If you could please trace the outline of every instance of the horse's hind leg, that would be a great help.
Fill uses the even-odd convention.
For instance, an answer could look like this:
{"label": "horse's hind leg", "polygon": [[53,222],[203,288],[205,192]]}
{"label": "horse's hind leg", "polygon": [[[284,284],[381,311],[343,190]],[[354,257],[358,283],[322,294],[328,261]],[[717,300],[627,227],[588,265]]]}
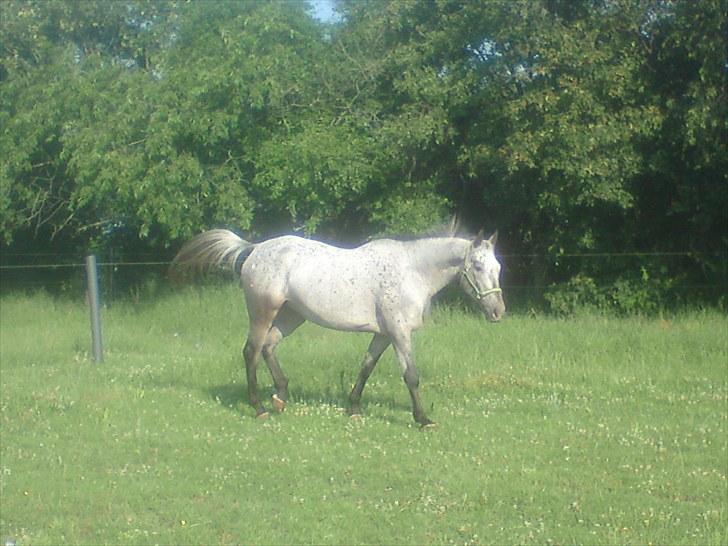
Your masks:
{"label": "horse's hind leg", "polygon": [[352,417],[361,415],[360,402],[362,392],[367,381],[382,354],[390,344],[390,338],[379,334],[375,334],[364,357],[359,375],[357,381],[350,394],[350,414]]}
{"label": "horse's hind leg", "polygon": [[248,308],[250,319],[250,328],[247,340],[243,350],[246,367],[246,371],[249,402],[255,410],[258,417],[263,417],[267,415],[267,411],[259,399],[257,385],[257,362],[273,322],[278,312],[279,307],[256,305],[251,305],[250,298],[248,301]]}
{"label": "horse's hind leg", "polygon": [[288,380],[282,371],[279,363],[275,354],[275,349],[282,339],[289,335],[305,321],[299,314],[284,305],[276,317],[263,345],[262,350],[262,354],[267,364],[274,382],[276,392],[272,397],[272,404],[277,411],[284,411],[288,398]]}

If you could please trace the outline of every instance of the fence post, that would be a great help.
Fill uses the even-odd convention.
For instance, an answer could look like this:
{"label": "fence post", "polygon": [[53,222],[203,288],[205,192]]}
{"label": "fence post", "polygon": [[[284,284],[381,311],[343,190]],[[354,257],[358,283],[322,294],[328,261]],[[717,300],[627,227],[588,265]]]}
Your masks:
{"label": "fence post", "polygon": [[98,363],[103,362],[103,349],[100,310],[100,302],[97,264],[95,255],[87,255],[86,260],[87,286],[88,299],[90,310],[93,356],[94,360]]}

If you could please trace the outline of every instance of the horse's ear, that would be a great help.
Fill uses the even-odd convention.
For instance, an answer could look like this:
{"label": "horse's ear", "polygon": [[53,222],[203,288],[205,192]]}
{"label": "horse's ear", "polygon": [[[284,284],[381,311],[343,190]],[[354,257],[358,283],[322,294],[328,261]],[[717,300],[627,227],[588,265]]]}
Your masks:
{"label": "horse's ear", "polygon": [[460,219],[457,212],[452,216],[448,231],[449,235],[453,237],[457,234],[460,227]]}
{"label": "horse's ear", "polygon": [[496,230],[493,234],[488,240],[489,243],[494,247],[495,247],[498,237],[498,230]]}
{"label": "horse's ear", "polygon": [[484,238],[484,230],[480,229],[473,242],[473,247],[476,248],[480,246],[483,242]]}

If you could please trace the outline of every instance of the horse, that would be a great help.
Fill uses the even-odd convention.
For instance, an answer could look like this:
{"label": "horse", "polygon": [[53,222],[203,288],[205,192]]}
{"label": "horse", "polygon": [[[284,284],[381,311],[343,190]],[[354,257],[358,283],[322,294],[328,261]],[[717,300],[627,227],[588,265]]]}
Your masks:
{"label": "horse", "polygon": [[422,326],[434,295],[458,277],[460,287],[479,305],[487,320],[497,323],[506,312],[499,280],[501,267],[495,255],[497,232],[486,240],[482,231],[472,239],[452,236],[429,237],[407,241],[388,239],[376,239],[355,248],[345,249],[290,234],[255,243],[248,242],[229,230],[213,229],[200,234],[184,244],[172,262],[175,271],[202,270],[219,267],[233,270],[240,278],[249,317],[249,332],[243,349],[246,371],[249,402],[259,418],[268,417],[268,411],[259,398],[257,384],[257,363],[261,354],[271,373],[275,389],[272,399],[273,408],[283,412],[288,401],[288,380],[282,371],[275,353],[277,345],[307,320],[330,329],[373,334],[349,398],[351,417],[361,417],[360,399],[366,383],[383,352],[392,344],[411,398],[414,421],[423,427],[435,425],[425,414],[419,393],[419,374],[412,357],[412,333]]}

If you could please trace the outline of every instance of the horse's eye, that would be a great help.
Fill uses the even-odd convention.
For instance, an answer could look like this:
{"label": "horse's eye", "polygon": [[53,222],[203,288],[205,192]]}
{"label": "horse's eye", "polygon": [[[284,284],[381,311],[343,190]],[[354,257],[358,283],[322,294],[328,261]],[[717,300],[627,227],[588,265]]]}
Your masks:
{"label": "horse's eye", "polygon": [[473,262],[473,266],[476,271],[482,272],[484,268],[482,264],[478,262]]}

